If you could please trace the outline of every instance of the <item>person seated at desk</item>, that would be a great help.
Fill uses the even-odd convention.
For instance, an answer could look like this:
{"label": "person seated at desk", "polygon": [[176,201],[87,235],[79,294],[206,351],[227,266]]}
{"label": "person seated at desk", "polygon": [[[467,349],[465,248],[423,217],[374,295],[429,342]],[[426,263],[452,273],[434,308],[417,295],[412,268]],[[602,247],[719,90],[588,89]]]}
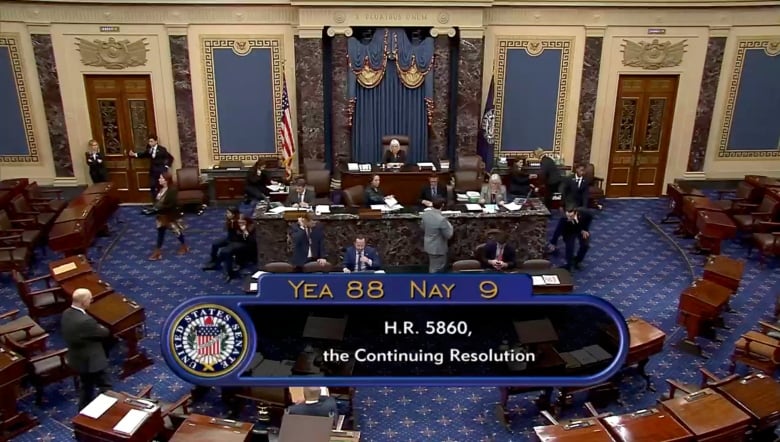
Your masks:
{"label": "person seated at desk", "polygon": [[369,207],[373,205],[382,205],[386,204],[385,200],[388,198],[394,198],[394,195],[384,196],[384,195],[379,187],[380,185],[380,175],[373,175],[372,180],[366,188],[364,194],[364,198],[366,206]]}
{"label": "person seated at desk", "polygon": [[437,198],[447,198],[447,194],[448,194],[446,185],[440,183],[438,174],[432,174],[429,178],[429,185],[422,188],[420,198],[420,204],[425,207],[432,207],[433,201]]}
{"label": "person seated at desk", "polygon": [[307,188],[305,179],[301,178],[296,178],[294,186],[294,191],[289,194],[284,206],[299,208],[308,208],[312,206],[315,199],[315,195],[313,191],[308,191]]}
{"label": "person seated at desk", "polygon": [[524,170],[522,161],[517,161],[513,166],[510,177],[508,192],[508,198],[513,201],[518,198],[527,198],[530,193],[537,190],[535,186],[530,181],[530,175]]}
{"label": "person seated at desk", "polygon": [[395,163],[399,163],[403,164],[406,160],[406,152],[400,149],[400,143],[396,138],[390,141],[389,149],[385,152],[383,162],[386,164]]}
{"label": "person seated at desk", "polygon": [[362,235],[358,235],[354,241],[354,245],[347,248],[344,256],[343,273],[367,271],[375,271],[381,269],[381,261],[378,252],[372,247],[366,246],[366,238]]}
{"label": "person seated at desk", "polygon": [[244,215],[240,213],[237,207],[231,207],[226,211],[225,220],[226,237],[213,243],[211,247],[211,260],[203,268],[203,270],[214,270],[223,265],[225,272],[225,277],[226,283],[239,276],[233,269],[233,261],[235,256],[244,254],[253,248],[255,239],[254,230],[254,226],[251,220]]}
{"label": "person seated at desk", "polygon": [[497,173],[490,176],[488,183],[482,186],[479,204],[504,204],[506,201],[506,188],[502,183],[501,178]]}
{"label": "person seated at desk", "polygon": [[516,269],[516,254],[515,250],[511,245],[507,244],[508,237],[506,233],[502,231],[496,231],[494,234],[494,240],[487,243],[484,249],[483,264],[483,268],[499,271],[506,271]]}
{"label": "person seated at desk", "polygon": [[245,186],[245,202],[246,204],[250,203],[252,199],[259,200],[267,199],[270,194],[270,190],[267,186],[271,185],[272,181],[270,175],[265,169],[265,164],[262,160],[258,159],[250,169],[247,174]]}
{"label": "person seated at desk", "polygon": [[298,218],[298,223],[291,226],[291,234],[293,254],[291,261],[297,272],[302,272],[304,265],[309,262],[316,262],[323,267],[327,264],[327,260],[325,259],[324,232],[322,225],[313,220],[311,213],[307,212],[300,218]]}
{"label": "person seated at desk", "polygon": [[303,391],[304,401],[287,407],[287,413],[294,415],[299,415],[325,417],[332,417],[335,425],[338,413],[338,408],[336,400],[333,397],[320,395],[322,391],[321,387],[304,387]]}

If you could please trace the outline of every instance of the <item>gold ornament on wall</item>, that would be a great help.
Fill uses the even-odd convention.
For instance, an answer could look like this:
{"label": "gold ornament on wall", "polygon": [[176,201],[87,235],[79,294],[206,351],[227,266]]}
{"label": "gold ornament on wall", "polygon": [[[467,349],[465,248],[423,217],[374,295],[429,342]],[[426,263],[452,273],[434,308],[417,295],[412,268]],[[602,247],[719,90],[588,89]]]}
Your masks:
{"label": "gold ornament on wall", "polygon": [[144,38],[134,42],[131,42],[127,39],[119,41],[112,37],[107,40],[101,40],[97,39],[90,41],[80,38],[76,38],[76,42],[81,58],[82,63],[87,66],[95,66],[115,70],[146,65],[147,60],[148,44]]}
{"label": "gold ornament on wall", "polygon": [[623,49],[623,64],[626,66],[639,67],[648,70],[657,70],[661,68],[679,66],[682,62],[683,55],[686,47],[685,40],[675,43],[668,41],[661,43],[658,39],[654,39],[651,43],[641,41],[638,43],[627,40],[624,40]]}

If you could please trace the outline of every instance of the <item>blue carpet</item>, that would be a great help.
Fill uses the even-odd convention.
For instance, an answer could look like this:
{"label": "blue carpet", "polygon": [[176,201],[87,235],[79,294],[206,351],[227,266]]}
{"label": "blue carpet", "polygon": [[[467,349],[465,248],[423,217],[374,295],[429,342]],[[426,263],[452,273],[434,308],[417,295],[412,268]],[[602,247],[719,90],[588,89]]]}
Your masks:
{"label": "blue carpet", "polygon": [[[665,215],[666,200],[649,199],[609,201],[607,210],[597,215],[592,230],[592,245],[583,270],[576,274],[576,292],[594,294],[610,301],[626,316],[639,315],[663,329],[668,336],[664,353],[653,357],[648,367],[658,389],[657,393],[645,391],[640,377],[628,377],[621,387],[623,406],[617,405],[606,411],[620,412],[651,406],[666,390],[665,377],[697,384],[699,378],[698,367],[703,366],[723,376],[726,372],[728,357],[738,336],[753,327],[758,320],[770,318],[775,294],[780,293],[780,275],[774,263],[761,270],[755,260],[748,260],[741,288],[731,303],[736,312],[725,315],[726,324],[733,329],[718,332],[724,339],[722,345],[705,341],[704,349],[713,356],[708,360],[696,358],[677,350],[674,345],[684,334],[676,324],[678,295],[692,280],[686,259],[693,263],[694,275],[700,275],[703,258],[689,254],[692,241],[675,238],[670,243],[662,233],[672,234],[674,225],[663,225],[657,230],[647,219],[658,221]],[[221,235],[222,210],[212,209],[200,217],[189,215],[187,236],[192,252],[185,256],[174,255],[178,245],[171,235],[164,246],[164,261],[152,262],[146,260],[153,246],[153,219],[139,215],[139,208],[123,207],[120,213],[124,223],[115,227],[112,237],[100,238],[89,256],[100,264],[100,275],[119,291],[145,305],[147,314],[147,338],[142,345],[155,361],[154,365],[123,381],[114,376],[114,389],[132,392],[147,384],[154,384],[153,395],[164,400],[172,400],[188,392],[191,386],[175,377],[162,360],[159,346],[160,328],[171,309],[186,299],[199,295],[240,293],[240,282],[223,283],[217,272],[200,272],[200,266],[206,259],[211,241]],[[359,389],[357,394],[358,422],[366,442],[391,441],[435,442],[516,441],[532,440],[532,426],[545,424],[528,396],[515,396],[510,401],[513,433],[508,433],[496,420],[492,411],[499,398],[496,388],[409,388],[376,387]],[[44,407],[36,408],[30,395],[21,401],[21,408],[37,415],[42,425],[16,439],[20,441],[62,441],[71,439],[70,420],[76,413],[77,395],[70,381],[47,387]],[[23,307],[8,277],[0,278],[0,311]],[[217,415],[226,412],[212,393],[194,407],[194,411]],[[51,334],[49,348],[62,348],[57,318],[49,318],[41,323]],[[726,255],[743,258],[746,250],[739,243],[727,242],[724,249]],[[575,398],[575,403],[563,417],[584,416],[583,398]],[[51,253],[36,265],[33,275],[45,274],[47,259],[56,258]],[[115,368],[120,363],[121,351],[115,351]],[[250,406],[243,419],[252,419]]]}

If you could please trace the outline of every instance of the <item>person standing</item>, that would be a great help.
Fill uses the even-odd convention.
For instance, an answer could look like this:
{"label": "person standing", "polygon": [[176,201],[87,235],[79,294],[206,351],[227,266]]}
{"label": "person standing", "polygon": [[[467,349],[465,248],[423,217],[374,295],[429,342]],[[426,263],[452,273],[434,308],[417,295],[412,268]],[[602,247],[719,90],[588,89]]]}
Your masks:
{"label": "person standing", "polygon": [[132,151],[129,152],[129,156],[140,159],[147,158],[150,160],[149,171],[149,182],[152,201],[155,202],[160,189],[159,180],[161,175],[169,170],[173,162],[173,158],[166,148],[158,144],[158,137],[153,134],[148,136],[148,144],[145,150],[139,153]]}
{"label": "person standing", "polygon": [[154,208],[156,212],[156,222],[157,236],[156,247],[149,260],[155,261],[162,259],[161,249],[164,241],[165,234],[168,229],[172,230],[177,237],[181,245],[178,251],[180,255],[186,254],[190,250],[186,244],[184,234],[184,226],[181,220],[182,215],[177,202],[177,190],[173,184],[172,176],[167,171],[158,177],[158,184],[160,189],[156,197]]}
{"label": "person standing", "polygon": [[453,228],[451,224],[441,212],[446,202],[443,198],[436,198],[433,202],[431,209],[424,212],[421,217],[421,222],[424,234],[424,251],[428,254],[429,262],[429,273],[442,273],[446,268],[447,264],[448,242],[453,235]]}
{"label": "person standing", "polygon": [[[589,229],[592,221],[592,217],[588,211],[577,207],[570,203],[566,208],[565,217],[565,222],[562,228],[562,234],[565,245],[566,265],[562,267],[570,271],[574,268],[579,270],[582,262],[589,248],[589,244],[590,234]],[[575,242],[580,243],[575,255]]]}
{"label": "person standing", "polygon": [[245,188],[245,203],[248,204],[253,200],[267,200],[270,194],[270,190],[267,186],[271,185],[272,181],[269,173],[265,169],[265,163],[259,158],[250,169],[247,174]]}
{"label": "person standing", "polygon": [[66,359],[68,366],[79,374],[80,385],[78,406],[80,411],[95,398],[94,388],[98,388],[101,393],[109,390],[111,386],[107,379],[105,371],[109,364],[104,346],[104,342],[108,340],[110,335],[109,330],[102,326],[91,316],[86,311],[92,300],[92,294],[88,289],[80,288],[73,291],[71,307],[64,311],[61,318],[61,330],[68,349]]}
{"label": "person standing", "polygon": [[549,210],[552,207],[553,195],[560,191],[561,179],[560,171],[554,159],[547,155],[542,148],[537,148],[535,151],[536,156],[540,158],[539,175],[540,181],[544,183],[546,188],[545,187],[544,203]]}
{"label": "person standing", "polygon": [[325,268],[328,263],[325,257],[324,230],[322,225],[313,220],[311,213],[307,212],[299,219],[297,223],[292,225],[290,234],[292,245],[292,253],[291,263],[294,267],[296,272],[302,272],[304,265],[310,262],[317,262],[320,267]]}
{"label": "person standing", "polygon": [[88,143],[88,150],[86,153],[86,161],[88,165],[90,177],[95,185],[96,184],[108,181],[108,173],[104,161],[104,157],[101,152],[97,141],[92,138]]}

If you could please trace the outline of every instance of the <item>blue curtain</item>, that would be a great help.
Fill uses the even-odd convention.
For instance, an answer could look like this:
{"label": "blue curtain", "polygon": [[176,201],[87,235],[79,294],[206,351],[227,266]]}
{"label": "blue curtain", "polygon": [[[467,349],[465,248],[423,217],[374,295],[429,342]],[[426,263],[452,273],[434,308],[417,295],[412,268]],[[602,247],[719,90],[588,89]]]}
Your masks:
{"label": "blue curtain", "polygon": [[432,111],[433,79],[430,74],[433,61],[434,40],[429,37],[413,44],[402,29],[381,29],[376,31],[371,41],[365,44],[353,37],[349,41],[350,73],[349,78],[349,96],[351,101],[350,120],[352,126],[353,162],[380,164],[383,153],[380,139],[387,134],[407,135],[411,138],[406,162],[412,163],[428,161],[428,133]]}

